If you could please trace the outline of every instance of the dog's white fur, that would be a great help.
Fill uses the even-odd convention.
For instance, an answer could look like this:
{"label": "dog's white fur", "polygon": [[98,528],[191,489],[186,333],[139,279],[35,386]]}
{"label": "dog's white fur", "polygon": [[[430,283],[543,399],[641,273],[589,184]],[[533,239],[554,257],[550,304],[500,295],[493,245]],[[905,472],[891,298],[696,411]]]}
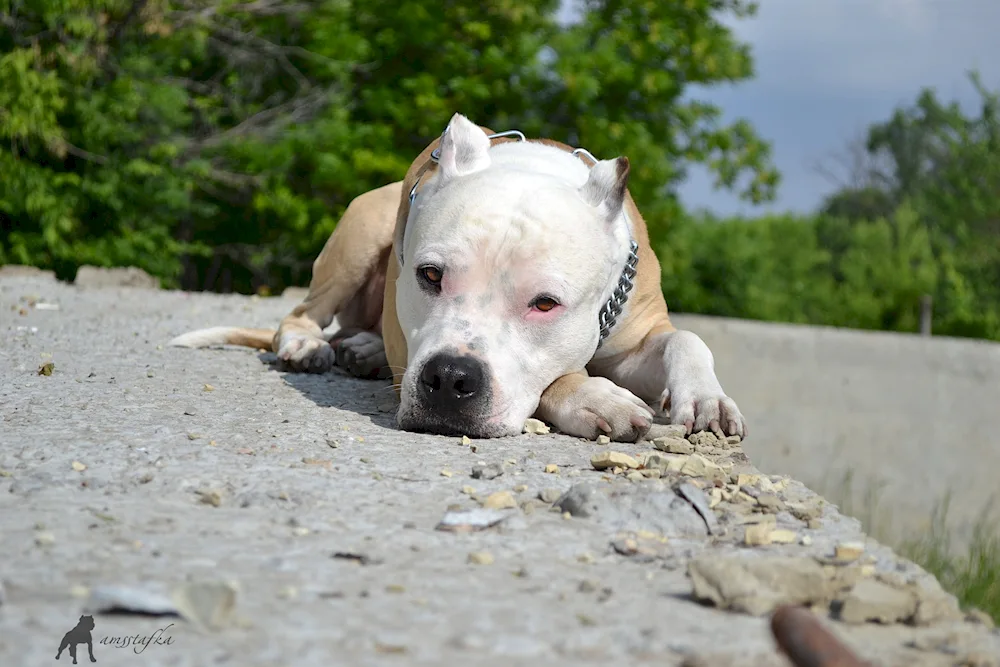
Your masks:
{"label": "dog's white fur", "polygon": [[[171,344],[195,346],[229,343],[267,347],[268,340],[278,356],[299,370],[322,371],[336,362],[362,377],[388,362],[399,384],[401,404],[397,418],[401,427],[419,430],[436,419],[432,407],[421,404],[415,387],[424,362],[436,352],[458,351],[484,362],[492,396],[488,412],[451,426],[470,435],[493,436],[520,433],[525,418],[533,415],[550,422],[561,432],[591,438],[605,432],[615,439],[635,440],[648,429],[653,411],[668,408],[671,422],[686,425],[689,431],[711,429],[720,434],[746,434],[745,419],[715,377],[713,354],[697,335],[671,326],[659,286],[659,268],[640,215],[626,190],[628,163],[624,158],[600,161],[592,167],[555,142],[490,142],[485,130],[456,113],[440,143],[440,156],[436,170],[426,161],[433,144],[414,163],[404,182],[364,194],[353,202],[316,262],[309,297],[285,319],[277,332],[219,327],[178,337]],[[610,338],[598,349],[598,312],[614,290],[627,257],[631,237],[641,244],[637,284]],[[443,271],[440,293],[422,286],[418,269],[429,264]],[[322,331],[336,317],[350,321],[332,348]],[[560,305],[545,314],[532,309],[532,300],[542,293],[554,297]],[[419,183],[416,202],[410,207],[405,195]],[[385,307],[373,295],[384,285]],[[397,207],[400,215],[393,226],[390,216]]]}
{"label": "dog's white fur", "polygon": [[[485,362],[492,378],[492,410],[482,431],[497,435],[521,432],[525,420],[534,413],[542,392],[558,377],[586,366],[598,345],[597,314],[614,289],[628,254],[630,231],[620,196],[613,202],[618,173],[614,159],[590,168],[573,155],[547,144],[509,143],[490,148],[490,142],[477,126],[458,118],[443,138],[438,173],[428,181],[411,210],[400,249],[404,269],[397,284],[397,316],[407,338],[408,361],[401,388],[400,425],[421,422],[421,408],[415,399],[417,378],[425,361],[435,353],[466,347]],[[414,268],[427,264],[445,268],[442,292],[433,295],[420,286]],[[532,311],[531,303],[539,294],[554,297],[561,304],[548,313]]]}

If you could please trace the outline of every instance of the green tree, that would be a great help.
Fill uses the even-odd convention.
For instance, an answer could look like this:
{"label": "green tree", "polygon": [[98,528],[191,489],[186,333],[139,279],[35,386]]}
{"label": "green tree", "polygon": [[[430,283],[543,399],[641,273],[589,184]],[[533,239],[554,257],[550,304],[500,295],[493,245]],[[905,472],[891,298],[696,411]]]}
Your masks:
{"label": "green tree", "polygon": [[[860,258],[857,244],[866,247],[888,234],[887,230],[856,232],[855,227],[864,220],[890,225],[893,238],[904,238],[912,229],[896,229],[896,224],[916,225],[924,230],[936,268],[936,278],[925,285],[934,298],[934,332],[943,334],[1000,339],[1000,137],[1000,101],[996,92],[986,89],[975,72],[969,77],[980,98],[979,110],[968,115],[957,102],[943,103],[932,90],[923,90],[913,105],[898,108],[887,121],[872,125],[867,135],[865,173],[852,175],[855,185],[838,191],[825,201],[819,224],[821,244],[833,254],[837,280],[843,282],[851,260]],[[879,297],[872,297],[882,305],[858,302],[847,322],[893,320],[898,316],[884,311],[877,318],[873,313],[888,305]],[[894,271],[906,271],[906,265],[887,261]],[[901,274],[896,280],[901,284],[908,279]]]}
{"label": "green tree", "polygon": [[834,285],[831,275],[829,254],[818,245],[814,218],[789,215],[769,215],[753,219],[735,218],[720,219],[708,215],[682,221],[663,248],[664,258],[662,280],[664,292],[671,310],[743,318],[800,323],[826,323],[834,300]]}
{"label": "green tree", "polygon": [[561,27],[554,18],[556,1],[497,0],[441,2],[221,0],[0,0],[0,260],[54,268],[61,277],[71,277],[79,264],[137,265],[162,278],[166,285],[240,291],[305,283],[314,257],[350,199],[364,191],[401,177],[412,158],[460,110],[484,125],[550,136],[588,148],[601,158],[625,153],[633,160],[632,188],[659,237],[678,208],[673,195],[686,163],[708,163],[723,186],[739,188],[753,201],[770,198],[777,182],[767,147],[745,122],[722,126],[717,107],[683,99],[691,84],[740,81],[753,75],[749,52],[720,21],[726,15],[751,16],[756,6],[743,0],[692,0],[682,4],[637,0],[588,1],[580,24]]}

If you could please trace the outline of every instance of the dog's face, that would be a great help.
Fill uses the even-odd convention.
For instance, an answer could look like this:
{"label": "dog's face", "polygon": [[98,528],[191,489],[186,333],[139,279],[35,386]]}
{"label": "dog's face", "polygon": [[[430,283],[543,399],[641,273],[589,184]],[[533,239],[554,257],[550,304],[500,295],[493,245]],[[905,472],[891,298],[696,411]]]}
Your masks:
{"label": "dog's face", "polygon": [[95,624],[94,619],[92,615],[82,615],[78,625],[82,628],[88,630],[92,630],[95,628]]}
{"label": "dog's face", "polygon": [[397,230],[396,249],[401,268],[397,286],[397,315],[408,345],[408,366],[402,381],[398,426],[408,430],[486,437],[517,434],[535,410],[543,390],[559,376],[584,369],[596,349],[599,334],[598,313],[616,285],[628,253],[629,229],[622,211],[628,173],[627,159],[602,161],[590,170],[581,160],[558,148],[525,142],[501,144],[492,149],[484,132],[457,113],[443,139],[437,172],[421,189],[404,229]]}

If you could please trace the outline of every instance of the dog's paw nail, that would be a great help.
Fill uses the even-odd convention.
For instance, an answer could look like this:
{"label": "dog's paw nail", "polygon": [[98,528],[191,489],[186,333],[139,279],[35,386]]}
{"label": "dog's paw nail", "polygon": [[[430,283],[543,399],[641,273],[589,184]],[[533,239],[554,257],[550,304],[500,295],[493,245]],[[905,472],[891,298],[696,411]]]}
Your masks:
{"label": "dog's paw nail", "polygon": [[650,422],[646,418],[639,416],[634,415],[630,417],[630,424],[635,427],[642,429],[646,429],[650,427]]}

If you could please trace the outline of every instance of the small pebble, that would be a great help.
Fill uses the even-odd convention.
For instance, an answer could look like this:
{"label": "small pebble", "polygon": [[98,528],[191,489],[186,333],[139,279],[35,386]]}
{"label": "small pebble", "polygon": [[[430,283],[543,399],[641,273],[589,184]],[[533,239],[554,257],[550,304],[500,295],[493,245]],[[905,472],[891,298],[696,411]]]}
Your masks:
{"label": "small pebble", "polygon": [[536,435],[546,434],[550,433],[550,427],[538,419],[530,418],[525,421],[523,432]]}
{"label": "small pebble", "polygon": [[539,491],[538,498],[544,502],[550,504],[555,503],[562,494],[561,490],[554,488],[547,488]]}
{"label": "small pebble", "polygon": [[864,544],[859,542],[843,542],[835,546],[834,558],[838,561],[848,562],[857,560],[862,556],[865,550]]}
{"label": "small pebble", "polygon": [[547,464],[544,469],[544,472],[550,474],[559,474],[559,469],[558,465],[554,464]]}
{"label": "small pebble", "polygon": [[484,500],[483,507],[487,509],[505,509],[516,508],[517,504],[515,499],[510,491],[499,491],[491,494]]}
{"label": "small pebble", "polygon": [[87,469],[86,465],[78,461],[73,461],[71,466],[74,471],[81,472]]}
{"label": "small pebble", "polygon": [[784,529],[779,529],[771,532],[770,537],[770,542],[777,544],[793,544],[797,542],[798,538],[797,534],[793,531]]}
{"label": "small pebble", "polygon": [[611,451],[606,451],[594,455],[591,459],[592,467],[598,470],[603,470],[609,468],[624,468],[635,469],[639,467],[638,461],[627,454]]}
{"label": "small pebble", "polygon": [[607,435],[599,435],[597,438],[597,445],[606,445],[610,444],[611,440]]}
{"label": "small pebble", "polygon": [[504,474],[504,468],[500,463],[494,462],[493,463],[485,464],[480,463],[473,466],[471,474],[474,479],[480,479],[491,480]]}
{"label": "small pebble", "polygon": [[655,449],[675,454],[690,454],[694,453],[694,447],[687,439],[667,437],[658,437],[653,440],[653,444]]}
{"label": "small pebble", "polygon": [[468,446],[472,443],[471,439],[467,436],[463,435],[461,440],[461,444],[464,446]]}
{"label": "small pebble", "polygon": [[761,523],[759,524],[753,524],[746,526],[744,540],[745,544],[749,546],[759,546],[766,545],[771,543],[772,529],[768,523]]}
{"label": "small pebble", "polygon": [[489,552],[483,551],[473,552],[468,554],[468,561],[470,564],[481,565],[490,565],[494,563],[494,557]]}
{"label": "small pebble", "polygon": [[449,478],[453,476],[453,473],[449,470],[445,469],[440,471],[440,475]]}
{"label": "small pebble", "polygon": [[55,537],[53,533],[45,531],[35,533],[35,544],[40,547],[51,546],[55,541]]}

